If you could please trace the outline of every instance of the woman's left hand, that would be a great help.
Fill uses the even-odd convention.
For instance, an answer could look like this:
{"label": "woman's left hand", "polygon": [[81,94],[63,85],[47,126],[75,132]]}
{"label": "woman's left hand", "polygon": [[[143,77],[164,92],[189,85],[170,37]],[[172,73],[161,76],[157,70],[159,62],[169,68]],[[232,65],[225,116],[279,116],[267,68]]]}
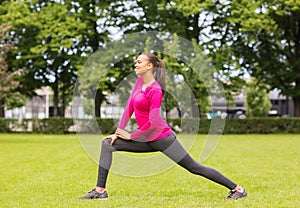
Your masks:
{"label": "woman's left hand", "polygon": [[126,131],[119,128],[118,127],[115,133],[116,135],[117,136],[125,140],[130,140],[131,139],[130,135],[131,134]]}

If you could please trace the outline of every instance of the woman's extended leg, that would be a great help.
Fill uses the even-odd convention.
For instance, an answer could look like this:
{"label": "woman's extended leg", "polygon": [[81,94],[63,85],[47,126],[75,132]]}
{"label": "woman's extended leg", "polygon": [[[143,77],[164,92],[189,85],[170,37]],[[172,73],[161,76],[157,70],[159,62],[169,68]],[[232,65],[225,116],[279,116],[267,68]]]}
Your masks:
{"label": "woman's extended leg", "polygon": [[190,172],[204,177],[217,183],[226,187],[231,190],[232,190],[237,187],[237,184],[236,184],[216,170],[202,165],[194,160],[186,151],[182,146],[178,140],[176,138],[175,134],[173,134],[169,136],[157,141],[153,142],[151,142],[151,145],[154,149],[159,150],[162,152],[171,159],[181,166],[186,169]]}

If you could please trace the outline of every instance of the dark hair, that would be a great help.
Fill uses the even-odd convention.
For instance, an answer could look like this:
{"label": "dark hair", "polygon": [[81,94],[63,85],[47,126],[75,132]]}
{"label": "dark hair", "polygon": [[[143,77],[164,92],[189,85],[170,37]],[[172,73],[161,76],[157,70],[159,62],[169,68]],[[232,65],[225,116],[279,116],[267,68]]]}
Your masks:
{"label": "dark hair", "polygon": [[150,53],[142,53],[142,55],[146,55],[148,58],[150,63],[152,63],[154,67],[153,70],[155,80],[159,83],[162,89],[162,94],[165,95],[166,87],[166,79],[165,66],[164,62],[160,59],[154,54]]}

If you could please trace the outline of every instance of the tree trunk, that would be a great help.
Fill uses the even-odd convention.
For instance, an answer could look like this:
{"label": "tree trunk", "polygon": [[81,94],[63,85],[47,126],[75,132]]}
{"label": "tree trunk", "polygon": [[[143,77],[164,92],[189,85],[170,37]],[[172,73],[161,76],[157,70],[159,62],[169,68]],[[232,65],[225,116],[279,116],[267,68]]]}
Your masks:
{"label": "tree trunk", "polygon": [[[93,50],[93,52],[96,52],[99,48],[99,36],[97,28],[98,28],[97,19],[98,18],[92,18],[95,17],[96,17],[96,11],[95,9],[91,15],[93,16],[89,18],[91,19],[89,20],[91,20],[90,25],[92,25],[93,29],[93,33],[91,41],[91,46]],[[96,5],[96,1],[94,0],[92,0],[91,3],[91,5]]]}
{"label": "tree trunk", "polygon": [[65,117],[65,113],[66,103],[65,88],[64,84],[63,82],[62,93],[62,103],[61,116],[64,117]]}
{"label": "tree trunk", "polygon": [[[296,78],[295,83],[296,92],[298,92],[296,96],[293,97],[294,107],[294,116],[296,117],[300,117],[300,93],[299,95],[300,87],[300,78]],[[297,70],[294,71],[297,71],[299,74],[300,70],[300,67],[298,67]],[[300,25],[299,26],[300,28]]]}
{"label": "tree trunk", "polygon": [[5,108],[4,110],[5,104],[5,99],[4,98],[0,100],[0,118],[4,118],[5,116]]}
{"label": "tree trunk", "polygon": [[200,41],[200,35],[199,35],[201,30],[199,26],[199,20],[200,14],[198,13],[199,14],[194,14],[193,21],[193,31],[194,35],[193,39],[197,40],[196,41],[196,43],[199,43]]}
{"label": "tree trunk", "polygon": [[177,109],[179,118],[183,117],[182,116],[182,112],[179,107],[178,105],[176,108]]}
{"label": "tree trunk", "polygon": [[58,106],[59,100],[58,95],[59,97],[58,82],[58,74],[56,71],[55,78],[54,88],[53,92],[54,90],[53,95],[53,115],[54,117],[58,117]]}
{"label": "tree trunk", "polygon": [[101,118],[101,109],[100,111],[102,100],[102,94],[100,90],[98,89],[97,88],[95,99],[95,117],[97,118]]}
{"label": "tree trunk", "polygon": [[195,118],[196,118],[200,116],[200,110],[196,102],[194,101],[196,101],[194,97],[194,95],[195,94],[191,93],[191,97],[192,103],[191,102],[192,106],[192,117]]}
{"label": "tree trunk", "polygon": [[293,98],[294,104],[294,116],[296,117],[300,117],[300,97],[295,97]]}
{"label": "tree trunk", "polygon": [[169,116],[168,113],[169,109],[168,108],[168,93],[166,93],[165,96],[164,100],[165,98],[165,115],[167,121]]}

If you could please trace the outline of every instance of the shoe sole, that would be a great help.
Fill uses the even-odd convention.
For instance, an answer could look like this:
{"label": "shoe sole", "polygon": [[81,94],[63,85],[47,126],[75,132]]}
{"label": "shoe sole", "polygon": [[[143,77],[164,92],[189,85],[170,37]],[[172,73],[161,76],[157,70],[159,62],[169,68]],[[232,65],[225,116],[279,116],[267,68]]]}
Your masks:
{"label": "shoe sole", "polygon": [[249,196],[247,195],[243,196],[242,196],[235,199],[236,198],[225,198],[225,200],[237,200],[243,198],[247,198]]}

